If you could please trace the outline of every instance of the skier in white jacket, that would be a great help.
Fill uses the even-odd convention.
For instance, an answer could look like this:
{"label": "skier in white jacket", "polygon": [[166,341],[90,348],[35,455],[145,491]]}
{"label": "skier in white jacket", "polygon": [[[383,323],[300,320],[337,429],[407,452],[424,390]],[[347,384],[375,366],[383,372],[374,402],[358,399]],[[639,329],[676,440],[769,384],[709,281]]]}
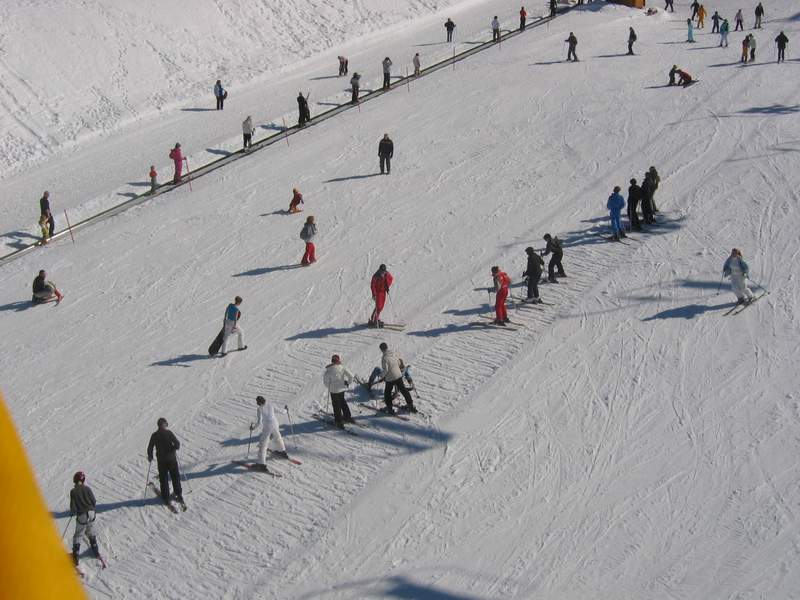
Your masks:
{"label": "skier in white jacket", "polygon": [[323,377],[323,382],[329,392],[331,399],[336,427],[341,429],[344,428],[344,423],[354,423],[352,416],[344,396],[354,378],[351,372],[341,363],[341,359],[339,355],[335,354],[331,358],[331,363],[325,369]]}
{"label": "skier in white jacket", "polygon": [[259,444],[257,464],[260,467],[266,469],[266,453],[271,441],[274,441],[273,446],[275,454],[283,458],[289,459],[279,429],[279,424],[275,415],[273,405],[267,402],[263,396],[257,396],[256,401],[258,406],[257,411],[257,422],[249,424],[251,433],[260,426],[262,428],[259,440]]}
{"label": "skier in white jacket", "polygon": [[252,137],[254,133],[254,128],[252,118],[253,117],[249,116],[242,122],[243,140],[243,148],[245,150],[251,146]]}
{"label": "skier in white jacket", "polygon": [[735,247],[731,252],[731,254],[725,262],[723,268],[723,276],[728,276],[731,280],[732,289],[737,297],[737,304],[750,303],[754,298],[754,294],[747,288],[746,281],[749,270],[747,263],[743,260],[741,251]]}
{"label": "skier in white jacket", "polygon": [[413,400],[403,381],[403,374],[405,367],[402,360],[393,351],[389,350],[387,343],[381,343],[379,347],[382,353],[381,365],[384,375],[385,386],[384,391],[384,400],[386,407],[386,411],[390,414],[394,414],[394,409],[392,404],[394,387],[396,388],[406,401],[406,408],[409,412],[416,413],[417,409],[414,407]]}

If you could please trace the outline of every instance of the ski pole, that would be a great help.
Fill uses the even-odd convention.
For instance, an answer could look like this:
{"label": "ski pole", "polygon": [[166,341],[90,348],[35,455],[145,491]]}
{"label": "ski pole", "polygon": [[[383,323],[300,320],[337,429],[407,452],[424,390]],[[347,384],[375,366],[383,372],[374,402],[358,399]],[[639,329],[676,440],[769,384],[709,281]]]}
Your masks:
{"label": "ski pole", "polygon": [[719,283],[718,288],[715,295],[719,295],[724,278],[724,275],[722,275]]}
{"label": "ski pole", "polygon": [[289,412],[288,405],[285,405],[285,409],[287,414],[287,418],[289,422],[293,438],[295,434],[291,417]]}
{"label": "ski pole", "polygon": [[63,542],[65,536],[70,524],[72,519],[72,515],[70,515],[68,522],[65,527],[61,537],[61,541]]}
{"label": "ski pole", "polygon": [[74,236],[73,235],[71,225],[68,218],[66,209],[65,211],[64,209],[65,219],[66,219],[69,231],[73,244],[75,244]]}
{"label": "ski pole", "polygon": [[188,476],[184,473],[179,460],[176,452],[176,462],[181,475],[181,479],[186,483],[187,493],[192,493],[191,486],[190,487]]}
{"label": "ski pole", "polygon": [[151,469],[152,465],[152,461],[148,461],[148,466],[146,478],[146,482],[142,500],[144,501],[147,492],[147,488],[149,481],[149,476]]}
{"label": "ski pole", "polygon": [[249,452],[252,440],[252,435],[253,429],[251,424],[251,427],[249,431],[249,435],[247,451],[246,455],[245,460],[249,460]]}
{"label": "ski pole", "polygon": [[285,138],[285,140],[287,144],[287,146],[289,146],[288,133],[288,128],[286,124],[285,117],[283,119],[282,117],[283,123]]}
{"label": "ski pole", "polygon": [[187,179],[189,186],[190,192],[194,190],[192,190],[191,175],[190,168],[188,164],[188,158],[184,158],[184,161],[186,165],[187,171]]}
{"label": "ski pole", "polygon": [[759,284],[748,277],[748,280],[752,283],[758,288],[762,290],[765,294],[769,294],[769,291],[768,291]]}

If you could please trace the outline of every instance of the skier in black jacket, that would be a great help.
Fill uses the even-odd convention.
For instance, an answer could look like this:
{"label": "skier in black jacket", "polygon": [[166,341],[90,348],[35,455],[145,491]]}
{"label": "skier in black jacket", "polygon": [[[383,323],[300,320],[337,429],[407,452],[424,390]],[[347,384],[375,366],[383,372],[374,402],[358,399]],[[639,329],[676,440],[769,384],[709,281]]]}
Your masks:
{"label": "skier in black jacket", "polygon": [[523,274],[523,278],[527,276],[527,295],[525,302],[538,304],[542,302],[539,296],[538,287],[538,283],[542,274],[544,262],[540,255],[536,253],[532,247],[527,247],[525,251],[527,255],[527,265],[526,270]]}
{"label": "skier in black jacket", "polygon": [[81,471],[77,471],[73,477],[74,488],[70,491],[70,515],[74,516],[76,521],[72,549],[73,564],[78,565],[81,539],[84,535],[88,538],[91,548],[95,557],[100,558],[98,545],[94,530],[96,499],[90,487],[85,484],[85,474]]}
{"label": "skier in black jacket", "polygon": [[645,176],[641,188],[642,196],[642,200],[641,204],[644,221],[647,224],[651,224],[655,223],[653,204],[655,189],[655,184],[649,172],[645,174]]}
{"label": "skier in black jacket", "polygon": [[788,38],[782,30],[779,35],[775,38],[775,42],[777,46],[778,52],[777,62],[779,63],[785,61],[785,49],[788,42]]}
{"label": "skier in black jacket", "polygon": [[638,186],[636,179],[631,179],[628,194],[627,205],[629,221],[631,230],[637,231],[641,231],[641,225],[638,214],[637,208],[642,199],[642,190],[640,186]]}
{"label": "skier in black jacket", "polygon": [[390,173],[391,165],[391,159],[393,156],[393,142],[389,137],[388,133],[385,133],[379,144],[378,154],[380,163],[380,173],[384,175],[384,168],[387,175]]}
{"label": "skier in black jacket", "polygon": [[633,45],[637,40],[637,36],[632,26],[629,28],[628,49],[627,55],[634,55],[633,49]]}
{"label": "skier in black jacket", "polygon": [[301,128],[310,120],[310,112],[307,100],[310,93],[304,97],[301,91],[298,95],[297,99],[299,115],[299,119],[298,123]]}
{"label": "skier in black jacket", "polygon": [[168,505],[170,501],[169,477],[172,481],[175,499],[183,503],[181,482],[176,452],[180,447],[180,443],[176,437],[168,428],[167,420],[162,417],[157,420],[158,430],[152,434],[147,449],[148,461],[152,462],[154,447],[156,452],[161,498]]}
{"label": "skier in black jacket", "polygon": [[552,237],[548,232],[543,238],[547,243],[544,253],[544,255],[553,253],[548,265],[548,281],[551,283],[558,283],[556,276],[556,269],[559,277],[566,277],[562,264],[563,252],[561,241],[556,237]]}

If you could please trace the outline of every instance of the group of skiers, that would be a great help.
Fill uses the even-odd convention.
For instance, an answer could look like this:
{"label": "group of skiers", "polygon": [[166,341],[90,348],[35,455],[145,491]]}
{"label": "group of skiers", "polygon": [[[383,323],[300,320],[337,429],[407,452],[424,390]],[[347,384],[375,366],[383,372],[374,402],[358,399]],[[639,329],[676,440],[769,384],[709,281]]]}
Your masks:
{"label": "group of skiers", "polygon": [[[660,177],[655,167],[651,166],[645,175],[641,186],[637,185],[637,179],[631,179],[629,183],[627,203],[628,230],[637,231],[642,231],[642,220],[647,225],[655,223],[655,215],[658,211],[655,200],[655,193],[660,183]],[[618,241],[622,238],[627,237],[621,219],[622,210],[626,208],[626,203],[621,194],[620,186],[615,186],[612,193],[609,197],[606,206],[609,212],[612,233],[611,240]],[[644,218],[640,220],[638,212],[640,206]]]}

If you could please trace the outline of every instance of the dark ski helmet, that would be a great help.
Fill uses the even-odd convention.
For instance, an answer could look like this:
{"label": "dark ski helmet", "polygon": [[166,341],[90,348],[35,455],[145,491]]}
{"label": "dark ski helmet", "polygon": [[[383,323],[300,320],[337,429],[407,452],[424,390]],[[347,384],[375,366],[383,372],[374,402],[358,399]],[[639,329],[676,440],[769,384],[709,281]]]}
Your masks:
{"label": "dark ski helmet", "polygon": [[85,481],[85,474],[83,471],[79,471],[74,474],[73,479],[73,483],[77,484],[78,483],[84,483]]}
{"label": "dark ski helmet", "polygon": [[387,268],[385,264],[380,264],[379,267],[378,271],[386,271]]}
{"label": "dark ski helmet", "polygon": [[543,237],[543,239],[549,241],[551,239],[551,235],[548,233],[546,233]]}
{"label": "dark ski helmet", "polygon": [[524,249],[527,254],[533,254],[535,251],[532,246],[531,248],[530,246]]}
{"label": "dark ski helmet", "polygon": [[168,423],[166,419],[162,417],[157,420],[157,425],[159,428],[163,426],[168,426]]}
{"label": "dark ski helmet", "polygon": [[263,405],[267,402],[266,401],[264,397],[259,395],[259,396],[256,397],[256,401],[258,405]]}
{"label": "dark ski helmet", "polygon": [[499,271],[499,267],[497,266],[493,266],[491,269],[491,273],[494,274],[498,273]]}

